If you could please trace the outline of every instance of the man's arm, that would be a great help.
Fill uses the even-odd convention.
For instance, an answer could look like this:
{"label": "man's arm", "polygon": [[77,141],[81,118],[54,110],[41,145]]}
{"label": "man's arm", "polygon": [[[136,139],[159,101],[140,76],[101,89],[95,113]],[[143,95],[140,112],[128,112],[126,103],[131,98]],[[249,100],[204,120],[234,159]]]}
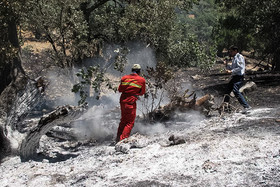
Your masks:
{"label": "man's arm", "polygon": [[225,69],[226,73],[230,73],[228,74],[232,73],[231,68],[232,70],[232,66],[228,64],[228,61],[231,61],[229,59],[225,59],[224,63],[225,67]]}
{"label": "man's arm", "polygon": [[124,78],[122,76],[118,89],[119,92],[123,92],[124,90],[122,83],[124,80],[123,81]]}
{"label": "man's arm", "polygon": [[146,82],[144,78],[142,85],[141,90],[139,94],[140,95],[144,95],[146,91]]}

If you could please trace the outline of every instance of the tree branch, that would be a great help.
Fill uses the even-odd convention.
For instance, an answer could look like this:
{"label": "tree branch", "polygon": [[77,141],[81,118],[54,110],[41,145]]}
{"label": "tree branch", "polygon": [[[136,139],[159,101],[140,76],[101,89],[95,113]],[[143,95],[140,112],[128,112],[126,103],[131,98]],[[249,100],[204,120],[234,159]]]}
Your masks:
{"label": "tree branch", "polygon": [[96,9],[97,8],[98,8],[104,4],[110,1],[111,0],[101,0],[99,1],[93,5],[91,7],[87,8],[87,12],[89,12],[89,13]]}

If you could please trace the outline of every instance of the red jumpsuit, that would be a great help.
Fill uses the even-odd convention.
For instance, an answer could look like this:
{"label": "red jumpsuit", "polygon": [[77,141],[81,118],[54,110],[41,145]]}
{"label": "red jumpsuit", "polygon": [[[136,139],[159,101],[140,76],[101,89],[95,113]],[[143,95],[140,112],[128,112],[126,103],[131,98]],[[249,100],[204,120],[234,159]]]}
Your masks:
{"label": "red jumpsuit", "polygon": [[145,79],[137,74],[138,73],[131,73],[133,74],[123,76],[121,79],[121,83],[119,86],[118,91],[122,93],[120,98],[121,114],[121,120],[118,129],[117,136],[116,140],[119,141],[129,137],[129,136],[134,125],[134,123],[136,115],[136,106],[137,96],[145,94]]}

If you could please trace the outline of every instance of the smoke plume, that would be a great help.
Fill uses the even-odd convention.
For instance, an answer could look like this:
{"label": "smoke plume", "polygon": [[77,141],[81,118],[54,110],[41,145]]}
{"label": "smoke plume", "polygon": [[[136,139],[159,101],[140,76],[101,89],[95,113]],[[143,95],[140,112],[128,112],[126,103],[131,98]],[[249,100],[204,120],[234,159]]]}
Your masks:
{"label": "smoke plume", "polygon": [[[115,138],[120,119],[120,110],[119,101],[120,93],[116,93],[111,90],[103,89],[100,100],[91,100],[90,106],[94,106],[88,110],[88,112],[75,122],[74,127],[75,133],[79,140],[92,139],[100,141],[111,140]],[[107,74],[105,75],[117,86],[118,86],[121,76],[131,73],[131,66],[136,63],[141,65],[144,72],[147,67],[156,67],[156,60],[154,52],[151,48],[140,43],[131,43],[127,45],[129,52],[127,56],[127,63],[124,68],[125,72],[121,73],[115,70],[113,63],[116,56],[116,52],[120,46],[114,45],[108,46],[103,53],[103,57],[89,59],[84,62],[86,66],[94,66],[99,65],[101,68],[106,69]],[[181,113],[177,112],[173,120],[171,122],[152,124],[142,124],[137,120],[132,133],[137,132],[149,135],[166,132],[172,129],[179,130],[195,124],[199,121],[203,119],[198,112]],[[77,103],[78,97],[70,91],[73,84],[63,73],[52,73],[47,74],[53,88],[58,87],[64,90],[61,95],[61,99],[57,100],[55,103],[59,105],[64,104],[70,104]],[[169,102],[168,94],[163,90],[159,90],[159,95],[162,95],[153,100],[149,99],[148,100],[141,97],[137,104],[137,115],[141,117],[144,114],[150,111],[153,101],[156,105],[160,100],[162,106]],[[191,84],[187,80],[182,86],[182,90],[191,89]]]}

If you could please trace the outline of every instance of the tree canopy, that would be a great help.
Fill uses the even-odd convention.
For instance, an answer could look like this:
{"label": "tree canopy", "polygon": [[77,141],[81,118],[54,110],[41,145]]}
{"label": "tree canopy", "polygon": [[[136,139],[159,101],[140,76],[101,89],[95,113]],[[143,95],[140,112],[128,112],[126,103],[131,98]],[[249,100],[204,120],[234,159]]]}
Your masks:
{"label": "tree canopy", "polygon": [[280,37],[279,33],[280,23],[280,14],[279,10],[280,6],[280,2],[278,0],[274,0],[268,1],[269,0],[259,1],[247,0],[243,1],[239,0],[227,0],[223,1],[218,1],[221,9],[222,15],[220,18],[220,24],[217,29],[217,38],[220,50],[224,46],[228,46],[229,43],[237,45],[242,49],[247,50],[254,50],[258,55],[262,57],[266,57],[266,61],[270,59],[274,70],[280,70]]}
{"label": "tree canopy", "polygon": [[162,61],[168,64],[181,67],[194,66],[209,67],[214,61],[215,51],[219,51],[233,44],[237,45],[242,50],[252,50],[258,55],[270,60],[274,69],[279,69],[279,26],[279,0],[256,2],[252,0],[227,0],[223,1],[215,0],[164,0],[160,1],[114,0],[59,0],[55,1],[37,0],[5,0],[0,2],[1,18],[1,48],[0,55],[2,67],[16,54],[19,48],[14,45],[18,41],[16,29],[31,31],[42,41],[48,41],[52,47],[51,55],[55,64],[63,68],[72,66],[81,63],[83,59],[93,57],[100,54],[105,44],[116,44],[125,46],[128,41],[140,41],[150,46],[155,50],[158,61]]}
{"label": "tree canopy", "polygon": [[180,23],[177,19],[181,12],[190,10],[193,4],[199,2],[196,0],[178,0],[146,1],[118,1],[114,0],[100,1],[93,0],[89,1],[81,0],[70,1],[60,0],[56,1],[32,0],[19,1],[13,0],[19,8],[15,11],[18,15],[18,23],[21,29],[32,31],[43,39],[48,41],[53,47],[52,53],[54,61],[59,67],[70,67],[77,63],[81,62],[82,59],[96,55],[102,48],[104,44],[119,44],[124,45],[130,41],[141,41],[152,46],[155,50],[158,58],[174,65],[184,66],[197,65],[203,63],[208,55],[201,55],[208,50],[202,51],[196,38],[188,33],[185,23]]}

